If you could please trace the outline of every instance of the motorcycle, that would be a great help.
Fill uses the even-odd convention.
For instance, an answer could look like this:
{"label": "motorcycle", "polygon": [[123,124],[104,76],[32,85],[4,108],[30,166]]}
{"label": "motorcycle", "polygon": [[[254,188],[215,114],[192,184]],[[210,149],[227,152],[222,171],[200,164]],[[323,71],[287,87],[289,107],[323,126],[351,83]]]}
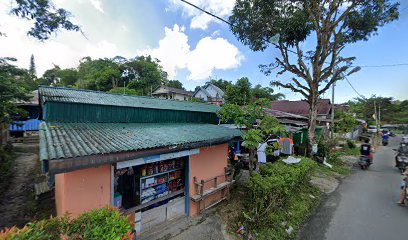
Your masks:
{"label": "motorcycle", "polygon": [[402,147],[402,146],[397,150],[398,149],[394,149],[392,150],[397,151],[397,155],[395,156],[396,166],[400,171],[402,173],[408,166],[408,149],[406,146]]}
{"label": "motorcycle", "polygon": [[385,146],[389,145],[388,144],[388,139],[383,139],[382,141],[382,145]]}
{"label": "motorcycle", "polygon": [[368,168],[372,163],[371,164],[371,160],[368,156],[362,155],[361,155],[359,159],[359,164],[362,170],[364,170],[368,169]]}

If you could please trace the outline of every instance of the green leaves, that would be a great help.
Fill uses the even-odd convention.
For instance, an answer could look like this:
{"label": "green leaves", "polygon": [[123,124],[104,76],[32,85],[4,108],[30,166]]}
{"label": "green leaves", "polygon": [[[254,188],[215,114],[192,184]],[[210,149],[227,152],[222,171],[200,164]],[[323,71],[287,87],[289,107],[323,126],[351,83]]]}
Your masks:
{"label": "green leaves", "polygon": [[10,63],[8,62],[15,59],[4,58],[0,58],[0,125],[4,122],[8,122],[13,114],[18,111],[17,107],[15,104],[16,101],[24,101],[29,99],[28,94],[31,89],[33,82],[32,78],[26,70],[18,68]]}
{"label": "green leaves", "polygon": [[27,224],[27,225],[20,229],[16,228],[6,229],[0,231],[0,239],[25,240],[44,240],[67,239],[73,240],[88,239],[104,239],[109,240],[114,239],[129,240],[133,239],[132,226],[129,220],[126,216],[121,216],[119,212],[111,207],[103,207],[105,208],[92,210],[84,213],[80,215],[76,218],[72,218],[67,215],[61,217],[44,220]]}
{"label": "green leaves", "polygon": [[29,20],[34,20],[34,25],[27,34],[41,41],[47,40],[51,35],[61,29],[64,29],[70,31],[81,31],[79,26],[74,24],[69,20],[71,16],[70,12],[66,11],[65,9],[57,8],[53,5],[51,1],[47,0],[16,0],[17,6],[11,10],[11,14],[15,15],[21,18]]}
{"label": "green leaves", "polygon": [[244,77],[239,79],[238,79],[236,83],[233,85],[228,85],[225,94],[225,99],[227,103],[241,105],[245,105],[249,104],[252,100],[251,87],[251,83],[250,83],[248,78]]}
{"label": "green leaves", "polygon": [[336,119],[339,120],[335,123],[334,128],[335,132],[338,133],[344,133],[351,132],[353,128],[355,128],[357,125],[357,121],[353,115],[354,114],[343,112],[337,112],[336,115]]}
{"label": "green leaves", "polygon": [[245,206],[245,220],[250,216],[254,221],[247,222],[251,231],[267,228],[275,228],[280,227],[283,221],[290,221],[290,218],[280,219],[289,211],[288,206],[292,206],[293,199],[300,191],[303,187],[307,187],[310,176],[317,164],[313,161],[309,159],[303,159],[298,165],[288,165],[281,162],[278,162],[274,164],[269,163],[260,166],[260,173],[251,176],[248,182],[247,189],[249,198]]}
{"label": "green leaves", "polygon": [[233,123],[243,129],[243,133],[242,137],[244,146],[251,151],[250,157],[254,157],[252,153],[258,148],[259,144],[263,143],[267,141],[271,134],[278,134],[284,131],[283,127],[275,117],[266,116],[265,112],[263,108],[269,105],[269,101],[266,99],[258,99],[258,100],[247,105],[243,106],[239,106],[235,104],[225,104],[217,113],[218,117],[220,118],[221,122],[228,123]]}

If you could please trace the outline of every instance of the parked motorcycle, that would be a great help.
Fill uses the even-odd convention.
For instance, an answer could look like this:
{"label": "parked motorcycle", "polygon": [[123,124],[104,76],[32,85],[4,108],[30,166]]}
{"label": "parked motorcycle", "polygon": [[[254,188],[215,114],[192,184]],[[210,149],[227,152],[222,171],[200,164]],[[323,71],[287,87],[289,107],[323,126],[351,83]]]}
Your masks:
{"label": "parked motorcycle", "polygon": [[397,151],[397,155],[395,156],[396,166],[400,171],[402,174],[408,165],[408,148],[406,145],[402,145],[398,148],[400,149],[394,149],[392,150]]}
{"label": "parked motorcycle", "polygon": [[371,160],[368,156],[362,155],[361,155],[359,159],[359,164],[362,170],[364,170],[368,169],[368,168],[372,163],[371,164]]}

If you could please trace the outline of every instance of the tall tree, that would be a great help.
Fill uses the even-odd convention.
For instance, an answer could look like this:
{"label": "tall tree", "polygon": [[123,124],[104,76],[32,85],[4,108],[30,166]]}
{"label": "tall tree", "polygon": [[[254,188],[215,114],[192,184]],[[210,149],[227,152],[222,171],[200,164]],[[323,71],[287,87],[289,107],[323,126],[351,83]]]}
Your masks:
{"label": "tall tree", "polygon": [[[10,13],[19,17],[33,22],[33,26],[27,34],[41,41],[47,40],[51,35],[61,29],[64,29],[70,31],[81,31],[79,26],[74,24],[70,21],[71,15],[67,10],[61,8],[57,8],[50,0],[15,0],[15,6]],[[5,33],[0,33],[0,35],[5,35]]]}
{"label": "tall tree", "polygon": [[36,69],[34,55],[32,54],[30,58],[29,73],[33,76],[37,75],[36,74]]}
{"label": "tall tree", "polygon": [[236,83],[227,87],[225,94],[225,99],[227,103],[239,105],[245,105],[249,104],[252,100],[251,89],[251,83],[250,83],[248,78],[244,77],[239,79],[238,79]]}
{"label": "tall tree", "polygon": [[79,66],[78,71],[78,81],[77,83],[78,87],[88,89],[102,91],[108,91],[113,88],[119,87],[120,85],[119,81],[121,77],[121,72],[117,63],[108,58],[92,60],[91,58],[87,57],[82,60]]}
{"label": "tall tree", "polygon": [[[294,76],[288,81],[273,80],[273,84],[280,87],[289,89],[302,95],[309,104],[309,115],[308,134],[309,154],[311,151],[311,147],[315,142],[315,131],[317,115],[317,106],[318,100],[330,87],[336,81],[341,79],[343,75],[355,72],[351,69],[354,57],[342,57],[341,52],[349,44],[364,40],[377,33],[378,28],[397,19],[399,15],[398,10],[399,3],[395,3],[390,0],[295,0],[290,1],[274,0],[237,0],[230,19],[232,31],[237,38],[254,51],[263,51],[269,47],[271,42],[276,42],[275,46],[281,54],[271,64],[262,67],[262,71],[267,75],[271,74],[274,69],[279,68],[278,76],[287,72]],[[305,49],[301,43],[309,39],[308,46],[314,42],[312,49]]]}
{"label": "tall tree", "polygon": [[256,100],[262,98],[269,99],[267,100],[274,101],[283,99],[286,97],[281,93],[277,93],[275,94],[273,89],[269,87],[263,87],[259,84],[258,84],[253,88],[251,89],[252,97]]}
{"label": "tall tree", "polygon": [[125,65],[128,73],[127,77],[129,82],[127,85],[128,88],[134,89],[141,92],[141,95],[150,95],[151,91],[155,88],[163,84],[167,81],[167,73],[163,69],[158,59],[154,59],[150,56],[140,56],[135,58],[128,61]]}
{"label": "tall tree", "polygon": [[180,81],[176,80],[167,80],[169,81],[165,81],[165,86],[171,87],[179,89],[181,89],[185,90],[182,83]]}
{"label": "tall tree", "polygon": [[71,87],[75,86],[79,78],[78,75],[78,71],[75,69],[60,69],[56,74],[57,78],[58,77],[57,81],[56,86]]}
{"label": "tall tree", "polygon": [[58,75],[61,70],[61,68],[57,65],[53,65],[55,66],[51,69],[46,70],[42,76],[38,81],[40,85],[44,85],[49,86],[57,84],[59,82]]}
{"label": "tall tree", "polygon": [[365,120],[371,124],[374,123],[373,116],[375,112],[374,107],[376,105],[377,111],[381,111],[381,118],[382,122],[394,122],[398,116],[398,105],[393,103],[393,99],[389,97],[379,97],[374,95],[369,98],[357,98],[352,101],[349,101],[349,105],[350,107],[349,111],[357,115],[357,117]]}
{"label": "tall tree", "polygon": [[17,61],[16,59],[8,58],[0,58],[0,131],[3,126],[3,123],[7,123],[11,118],[13,114],[18,112],[18,108],[15,104],[16,101],[21,100],[28,100],[27,92],[29,92],[25,85],[24,81],[21,81],[21,79],[26,77],[28,74],[27,70],[18,68],[9,62]]}

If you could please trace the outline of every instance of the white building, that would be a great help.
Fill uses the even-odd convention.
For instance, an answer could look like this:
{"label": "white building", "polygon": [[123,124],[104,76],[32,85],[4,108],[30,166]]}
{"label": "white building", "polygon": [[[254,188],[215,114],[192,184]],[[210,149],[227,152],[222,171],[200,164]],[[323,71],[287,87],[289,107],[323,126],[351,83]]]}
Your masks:
{"label": "white building", "polygon": [[191,91],[187,91],[182,89],[173,88],[173,87],[164,86],[160,86],[153,91],[152,96],[155,97],[162,99],[172,99],[184,101],[191,100],[193,94]]}
{"label": "white building", "polygon": [[207,102],[212,104],[221,105],[223,104],[224,100],[223,95],[224,97],[224,92],[218,87],[212,84],[207,84],[206,86],[202,87],[199,88],[193,95],[193,97],[200,99],[202,101]]}

